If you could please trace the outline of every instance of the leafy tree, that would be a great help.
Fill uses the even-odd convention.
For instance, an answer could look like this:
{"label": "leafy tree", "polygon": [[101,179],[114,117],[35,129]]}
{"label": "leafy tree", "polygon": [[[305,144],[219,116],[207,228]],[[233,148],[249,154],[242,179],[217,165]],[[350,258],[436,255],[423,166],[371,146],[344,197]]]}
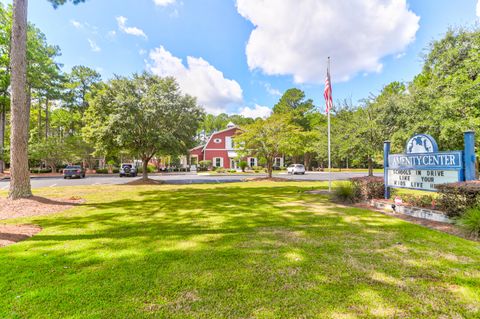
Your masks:
{"label": "leafy tree", "polygon": [[8,90],[10,83],[10,70],[9,66],[10,56],[10,46],[12,11],[4,8],[4,7],[0,2],[0,173],[4,173],[5,163],[5,147],[7,116],[10,104],[10,98]]}
{"label": "leafy tree", "polygon": [[244,155],[253,155],[261,159],[265,160],[267,168],[268,176],[272,177],[273,166],[275,158],[290,152],[293,146],[299,143],[299,138],[300,132],[299,128],[291,123],[291,118],[281,114],[274,114],[266,119],[257,119],[254,123],[244,126],[242,134],[235,137],[235,143],[243,144],[243,149],[240,153]]}
{"label": "leafy tree", "polygon": [[300,128],[302,132],[300,136],[301,142],[295,145],[296,147],[291,150],[294,162],[298,162],[298,158],[303,157],[305,166],[309,168],[313,156],[314,140],[317,134],[317,132],[312,131],[314,125],[313,121],[317,119],[318,112],[314,112],[315,107],[311,99],[306,99],[305,93],[301,90],[296,88],[291,88],[284,93],[277,104],[273,108],[273,114],[283,114],[291,118],[292,123]]}
{"label": "leafy tree", "polygon": [[86,1],[84,0],[47,0],[55,7],[53,8],[57,8],[59,6],[64,4],[69,1],[74,2],[72,3],[76,4]]}
{"label": "leafy tree", "polygon": [[199,130],[204,132],[205,135],[209,135],[216,131],[219,131],[225,129],[228,123],[231,122],[238,126],[242,126],[244,125],[253,123],[254,119],[245,117],[241,115],[233,114],[235,115],[229,115],[225,113],[222,113],[216,116],[212,114],[205,114],[200,125]]}
{"label": "leafy tree", "polygon": [[134,74],[132,78],[118,77],[110,81],[97,95],[92,101],[86,115],[88,125],[84,129],[85,137],[94,143],[97,149],[106,153],[113,150],[125,149],[143,161],[143,178],[145,181],[148,177],[147,165],[151,158],[156,155],[174,155],[185,154],[194,141],[194,137],[203,114],[203,110],[196,104],[195,98],[181,94],[179,87],[174,78],[169,77],[163,78],[145,73],[140,75]]}
{"label": "leafy tree", "polygon": [[88,101],[87,97],[101,80],[101,75],[96,71],[88,67],[79,65],[81,66],[74,66],[68,76],[67,88],[70,101],[69,102],[69,107],[74,110],[77,110],[83,115],[88,107]]}
{"label": "leafy tree", "polygon": [[309,119],[307,115],[313,111],[315,107],[314,108],[313,100],[309,99],[306,99],[305,94],[302,90],[295,88],[291,88],[286,91],[282,96],[277,104],[273,108],[273,113],[278,114],[290,114],[292,121],[296,124],[300,126],[305,130],[309,130],[311,128]]}
{"label": "leafy tree", "polygon": [[56,172],[58,167],[64,162],[68,162],[71,161],[76,162],[75,157],[73,152],[76,150],[76,142],[74,137],[70,137],[66,139],[62,139],[59,135],[51,138],[40,143],[34,143],[30,149],[30,158],[34,160],[44,161],[48,167],[52,169],[52,172]]}

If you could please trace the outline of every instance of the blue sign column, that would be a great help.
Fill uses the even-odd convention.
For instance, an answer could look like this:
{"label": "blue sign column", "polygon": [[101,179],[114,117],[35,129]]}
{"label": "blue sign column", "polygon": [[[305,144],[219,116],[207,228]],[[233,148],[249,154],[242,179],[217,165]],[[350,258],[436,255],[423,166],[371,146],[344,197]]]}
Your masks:
{"label": "blue sign column", "polygon": [[465,172],[465,180],[467,181],[476,179],[475,164],[476,157],[475,152],[475,135],[474,131],[465,131],[464,134],[464,150]]}
{"label": "blue sign column", "polygon": [[385,141],[384,144],[384,184],[385,189],[384,193],[385,199],[389,199],[390,197],[390,188],[386,185],[388,185],[388,175],[389,159],[388,161],[390,150],[390,141]]}

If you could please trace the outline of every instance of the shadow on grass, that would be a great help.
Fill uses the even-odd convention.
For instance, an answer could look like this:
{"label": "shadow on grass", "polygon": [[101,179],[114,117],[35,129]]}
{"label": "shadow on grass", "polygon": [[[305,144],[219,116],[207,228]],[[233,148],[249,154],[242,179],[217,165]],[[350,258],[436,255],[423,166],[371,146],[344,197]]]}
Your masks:
{"label": "shadow on grass", "polygon": [[472,316],[478,312],[480,269],[479,246],[459,239],[369,211],[336,206],[321,196],[304,194],[301,186],[264,187],[253,184],[249,186],[224,185],[220,187],[164,189],[124,193],[119,200],[86,203],[80,207],[85,213],[38,220],[45,231],[16,247],[0,252],[0,290],[9,292],[0,301],[1,317],[16,315],[27,317],[40,311],[46,316],[64,316],[157,317],[330,317],[352,316],[375,317],[407,317]]}

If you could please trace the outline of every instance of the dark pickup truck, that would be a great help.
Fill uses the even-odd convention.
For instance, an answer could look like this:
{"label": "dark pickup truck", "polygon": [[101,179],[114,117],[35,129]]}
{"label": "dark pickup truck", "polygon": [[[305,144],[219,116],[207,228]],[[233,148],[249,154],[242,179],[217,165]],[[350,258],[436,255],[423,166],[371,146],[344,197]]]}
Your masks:
{"label": "dark pickup truck", "polygon": [[70,166],[67,166],[63,171],[63,175],[64,179],[70,178],[74,178],[76,177],[81,178],[85,178],[85,170],[79,165],[74,165]]}

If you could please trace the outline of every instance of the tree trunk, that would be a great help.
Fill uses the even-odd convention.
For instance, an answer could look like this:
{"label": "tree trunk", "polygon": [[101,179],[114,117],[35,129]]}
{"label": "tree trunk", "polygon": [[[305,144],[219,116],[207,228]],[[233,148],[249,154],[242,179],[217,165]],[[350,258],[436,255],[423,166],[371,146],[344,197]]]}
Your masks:
{"label": "tree trunk", "polygon": [[311,154],[309,153],[305,153],[304,158],[304,165],[306,169],[307,170],[311,170]]}
{"label": "tree trunk", "polygon": [[272,178],[273,168],[273,160],[267,160],[267,167],[268,177],[271,178]]}
{"label": "tree trunk", "polygon": [[45,140],[49,139],[48,138],[49,132],[49,101],[48,97],[46,98],[45,111],[46,116],[45,121]]}
{"label": "tree trunk", "polygon": [[0,113],[0,173],[4,173],[5,165],[4,157],[5,155],[5,150],[4,152],[5,146],[5,140],[6,120],[6,107],[5,96],[4,94],[3,104],[2,102]]}
{"label": "tree trunk", "polygon": [[373,176],[373,163],[372,158],[370,155],[368,158],[368,176]]}
{"label": "tree trunk", "polygon": [[149,159],[143,159],[143,165],[142,180],[144,180],[144,181],[148,180],[148,165]]}
{"label": "tree trunk", "polygon": [[52,173],[56,173],[57,171],[57,167],[55,161],[48,161],[48,165],[52,171]]}
{"label": "tree trunk", "polygon": [[40,142],[42,139],[42,124],[41,113],[42,113],[41,106],[41,102],[39,98],[38,105],[38,141]]}
{"label": "tree trunk", "polygon": [[13,19],[11,43],[11,139],[10,168],[11,176],[9,194],[9,199],[15,199],[26,198],[32,196],[29,172],[28,159],[28,137],[29,117],[30,115],[27,102],[26,79],[26,50],[27,12],[28,0],[13,0]]}

